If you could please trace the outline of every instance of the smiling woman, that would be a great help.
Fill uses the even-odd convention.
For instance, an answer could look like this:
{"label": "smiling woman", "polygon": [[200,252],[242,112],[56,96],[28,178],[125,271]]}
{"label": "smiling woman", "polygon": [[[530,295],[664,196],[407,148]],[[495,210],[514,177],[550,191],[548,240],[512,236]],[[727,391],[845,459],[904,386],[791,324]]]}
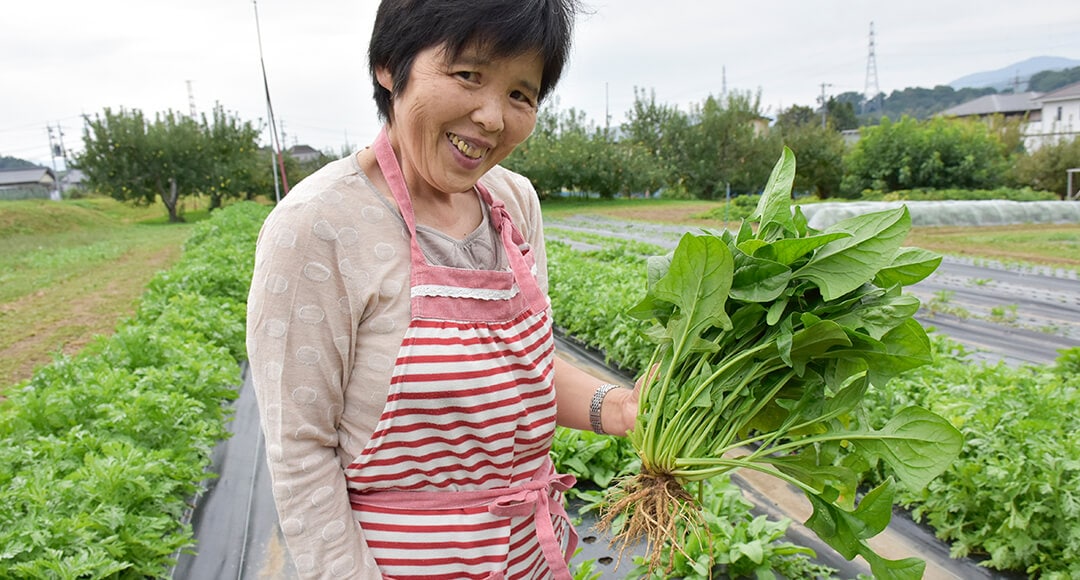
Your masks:
{"label": "smiling woman", "polygon": [[326,166],[293,189],[265,222],[258,245],[248,311],[248,350],[282,530],[298,572],[304,577],[571,578],[567,565],[577,542],[562,497],[575,478],[556,473],[548,454],[556,425],[622,435],[633,426],[638,391],[611,387],[555,356],[541,215],[537,194],[527,179],[498,166],[535,128],[537,107],[557,83],[568,55],[576,4],[574,0],[384,0],[379,7],[369,49],[369,64],[377,105],[385,125],[371,146]]}

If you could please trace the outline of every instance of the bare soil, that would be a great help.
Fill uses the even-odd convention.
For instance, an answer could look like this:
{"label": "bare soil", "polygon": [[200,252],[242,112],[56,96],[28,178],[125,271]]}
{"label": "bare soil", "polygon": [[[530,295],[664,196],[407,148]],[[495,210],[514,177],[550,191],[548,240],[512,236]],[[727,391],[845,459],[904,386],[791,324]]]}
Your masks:
{"label": "bare soil", "polygon": [[142,247],[130,251],[105,267],[77,275],[28,295],[0,305],[0,365],[0,386],[12,385],[30,378],[36,368],[48,363],[58,354],[73,355],[96,337],[111,335],[122,319],[135,313],[138,300],[155,274],[170,267],[182,253],[179,243],[163,246]]}

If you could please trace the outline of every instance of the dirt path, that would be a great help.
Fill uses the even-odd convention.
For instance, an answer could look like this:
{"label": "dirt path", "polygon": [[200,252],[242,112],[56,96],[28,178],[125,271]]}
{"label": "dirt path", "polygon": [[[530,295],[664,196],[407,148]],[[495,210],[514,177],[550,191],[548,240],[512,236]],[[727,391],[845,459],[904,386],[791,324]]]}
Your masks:
{"label": "dirt path", "polygon": [[170,267],[179,258],[181,251],[179,242],[135,248],[101,268],[91,269],[31,294],[0,305],[0,385],[8,386],[30,378],[37,367],[48,363],[59,353],[70,355],[77,353],[97,336],[111,334],[121,319],[134,313],[139,299],[155,274]]}

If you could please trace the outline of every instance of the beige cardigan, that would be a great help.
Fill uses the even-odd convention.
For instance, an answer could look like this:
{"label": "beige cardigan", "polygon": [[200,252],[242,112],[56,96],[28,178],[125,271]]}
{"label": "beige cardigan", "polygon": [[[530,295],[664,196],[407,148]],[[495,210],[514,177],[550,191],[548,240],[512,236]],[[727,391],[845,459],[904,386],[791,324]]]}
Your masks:
{"label": "beige cardigan", "polygon": [[[410,321],[408,232],[393,200],[378,192],[360,169],[355,154],[329,164],[294,187],[269,216],[260,232],[248,305],[247,350],[267,448],[267,455],[281,527],[298,572],[304,578],[381,578],[349,506],[343,470],[364,448],[384,408],[396,354]],[[515,224],[534,250],[541,289],[547,293],[547,273],[539,201],[531,184],[521,176],[497,166],[481,180],[495,199],[502,199]]]}

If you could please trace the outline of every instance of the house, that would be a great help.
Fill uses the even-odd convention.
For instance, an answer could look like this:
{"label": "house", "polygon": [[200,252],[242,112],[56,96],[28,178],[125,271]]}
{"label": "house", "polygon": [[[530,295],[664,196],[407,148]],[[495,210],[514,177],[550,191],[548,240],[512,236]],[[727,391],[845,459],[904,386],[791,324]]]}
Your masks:
{"label": "house", "polygon": [[1080,83],[1075,83],[1051,92],[1041,94],[1032,92],[1011,94],[998,94],[986,95],[943,111],[940,116],[987,118],[999,114],[1007,119],[1020,118],[1026,150],[1033,151],[1042,145],[1076,138],[1080,131]]}
{"label": "house", "polygon": [[986,95],[950,108],[938,114],[947,117],[988,119],[999,115],[1007,120],[1019,119],[1025,147],[1029,150],[1034,150],[1042,143],[1038,135],[1041,126],[1042,108],[1040,101],[1041,94],[1036,92],[1027,92],[1023,93],[1007,93]]}
{"label": "house", "polygon": [[301,164],[317,160],[322,156],[321,152],[307,145],[295,145],[284,152]]}
{"label": "house", "polygon": [[1061,141],[1070,141],[1080,135],[1080,81],[1048,93],[1043,94],[1039,99],[1041,107],[1041,121],[1037,127],[1032,124],[1033,132],[1028,132],[1029,136],[1037,135],[1041,143],[1055,143]]}
{"label": "house", "polygon": [[61,188],[64,192],[72,189],[81,187],[86,180],[86,176],[84,172],[78,169],[71,169],[65,172],[62,172],[60,178]]}
{"label": "house", "polygon": [[1007,119],[1019,118],[1028,122],[1038,122],[1041,115],[1042,108],[1038,100],[1041,94],[1034,92],[1026,92],[1024,93],[1009,93],[985,95],[943,111],[940,115],[950,117],[976,117],[983,118],[995,115],[1000,115]]}
{"label": "house", "polygon": [[60,199],[56,176],[52,169],[44,167],[31,167],[29,168],[7,169],[0,170],[0,200],[41,199]]}

